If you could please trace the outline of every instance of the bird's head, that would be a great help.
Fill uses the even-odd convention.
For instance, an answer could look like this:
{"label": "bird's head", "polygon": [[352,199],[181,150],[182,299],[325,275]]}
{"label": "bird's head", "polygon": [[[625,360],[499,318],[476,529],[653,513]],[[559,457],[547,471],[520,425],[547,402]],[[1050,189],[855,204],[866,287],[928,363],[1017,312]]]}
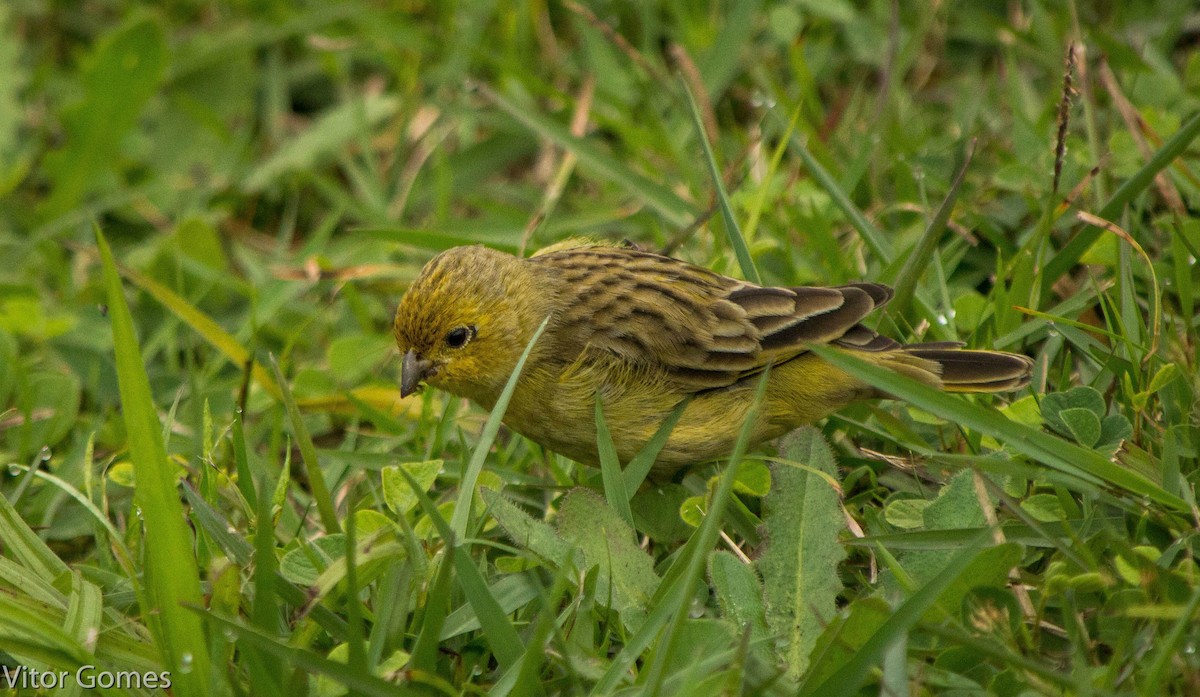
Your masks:
{"label": "bird's head", "polygon": [[394,321],[394,334],[402,357],[401,396],[415,393],[422,382],[486,404],[495,400],[515,365],[522,350],[544,315],[538,313],[536,300],[537,292],[520,260],[510,255],[480,246],[454,248],[443,252],[426,264],[399,304]]}

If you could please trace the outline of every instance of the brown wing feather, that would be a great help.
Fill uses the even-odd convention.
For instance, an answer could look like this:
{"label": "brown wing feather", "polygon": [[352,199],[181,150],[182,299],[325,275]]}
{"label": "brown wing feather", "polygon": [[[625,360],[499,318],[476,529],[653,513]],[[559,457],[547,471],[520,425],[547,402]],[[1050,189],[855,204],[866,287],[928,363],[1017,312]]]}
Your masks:
{"label": "brown wing feather", "polygon": [[768,363],[782,361],[804,352],[809,344],[833,342],[870,351],[895,348],[897,344],[858,324],[863,317],[890,299],[892,290],[879,284],[861,283],[832,288],[806,287],[784,288],[762,287],[732,279],[676,259],[624,247],[585,245],[558,249],[530,258],[531,263],[543,264],[564,282],[562,292],[568,300],[558,321],[568,326],[557,335],[574,337],[572,350],[581,356],[599,348],[638,365],[660,367],[664,378],[685,389],[700,390],[725,387],[761,371]]}

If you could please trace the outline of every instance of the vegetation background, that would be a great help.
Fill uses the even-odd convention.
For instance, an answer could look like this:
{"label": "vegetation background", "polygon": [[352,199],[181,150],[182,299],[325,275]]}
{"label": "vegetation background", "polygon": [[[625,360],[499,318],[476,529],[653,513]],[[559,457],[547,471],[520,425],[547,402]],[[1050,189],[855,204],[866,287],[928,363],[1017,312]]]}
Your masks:
{"label": "vegetation background", "polygon": [[[13,0],[0,5],[0,663],[44,670],[170,671],[174,694],[427,694],[1200,695],[1196,266],[1200,245],[1200,11],[1189,0],[952,2],[771,1],[175,2]],[[907,399],[858,406],[790,439],[774,465],[752,452],[740,467],[700,466],[682,481],[644,485],[612,468],[584,469],[503,431],[483,412],[433,391],[401,402],[389,325],[395,303],[423,263],[439,250],[469,242],[526,252],[575,234],[636,241],[731,274],[759,273],[766,284],[831,284],[873,278],[900,289],[879,326],[901,339],[964,341],[1037,356],[1034,387],[1009,399],[948,397],[849,364]]]}

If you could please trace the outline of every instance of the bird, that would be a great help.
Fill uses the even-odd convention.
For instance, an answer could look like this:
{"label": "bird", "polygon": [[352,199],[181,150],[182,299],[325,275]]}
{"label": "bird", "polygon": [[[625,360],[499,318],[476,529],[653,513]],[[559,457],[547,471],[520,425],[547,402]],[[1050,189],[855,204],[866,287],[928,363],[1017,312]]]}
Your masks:
{"label": "bird", "polygon": [[398,303],[393,328],[401,360],[400,393],[404,398],[429,385],[492,410],[530,340],[545,321],[544,332],[532,347],[502,420],[508,427],[549,450],[588,465],[599,465],[596,422],[597,399],[621,463],[627,464],[681,403],[687,402],[649,474],[653,480],[669,479],[688,467],[728,457],[753,406],[761,374],[769,367],[764,394],[749,434],[752,447],[819,420],[855,401],[888,396],[811,352],[811,346],[830,346],[948,392],[1003,392],[1028,385],[1034,362],[1026,355],[990,350],[967,350],[958,342],[902,344],[863,325],[862,320],[893,297],[889,286],[867,281],[834,286],[773,287],[728,277],[701,266],[629,245],[573,238],[523,258],[480,245],[449,248],[428,261]]}

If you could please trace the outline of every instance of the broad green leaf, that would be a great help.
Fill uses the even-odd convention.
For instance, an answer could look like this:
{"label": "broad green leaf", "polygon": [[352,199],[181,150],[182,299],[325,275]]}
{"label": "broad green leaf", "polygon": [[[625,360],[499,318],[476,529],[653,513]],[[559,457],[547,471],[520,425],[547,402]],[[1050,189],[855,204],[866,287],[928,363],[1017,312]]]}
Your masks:
{"label": "broad green leaf", "polygon": [[600,586],[597,590],[597,598],[606,599],[611,594],[614,610],[643,609],[657,587],[659,579],[650,556],[636,544],[633,529],[597,494],[590,489],[574,488],[564,497],[557,519],[559,536],[582,551],[587,567],[600,566]]}
{"label": "broad green leaf", "polygon": [[[1005,543],[982,549],[968,565],[966,571],[953,580],[942,592],[938,599],[938,604],[942,611],[956,617],[961,610],[962,601],[973,588],[1006,588],[1010,570],[1020,562],[1023,551],[1022,546],[1014,543]],[[926,616],[931,621],[935,621],[940,617],[935,612]],[[943,558],[955,550],[947,549],[940,553]]]}
{"label": "broad green leaf", "polygon": [[[924,507],[922,529],[927,530],[957,530],[978,528],[986,523],[986,518],[980,506],[973,482],[974,472],[964,470],[954,475],[938,494],[936,498]],[[900,565],[916,584],[923,583],[940,570],[945,562],[944,550],[934,550],[916,551],[906,551],[899,556]]]}
{"label": "broad green leaf", "polygon": [[738,633],[749,627],[750,641],[756,643],[768,636],[763,601],[763,587],[754,565],[746,563],[726,551],[718,551],[709,556],[708,575],[724,618],[732,623]]}
{"label": "broad green leaf", "polygon": [[848,697],[857,694],[871,670],[879,665],[889,647],[902,640],[928,610],[934,605],[945,589],[964,575],[979,552],[979,545],[988,533],[984,532],[949,558],[939,572],[934,574],[931,580],[914,593],[890,613],[871,635],[847,661],[826,677],[824,673],[815,672],[801,687],[799,694],[808,697]]}
{"label": "broad green leaf", "polygon": [[1045,493],[1031,495],[1020,502],[1021,509],[1027,512],[1037,521],[1050,523],[1065,520],[1067,515],[1057,495]]}
{"label": "broad green leaf", "polygon": [[291,550],[279,561],[279,573],[290,582],[305,586],[313,586],[321,574],[337,560],[344,558],[346,550],[346,540],[344,534],[338,533],[320,537]]}
{"label": "broad green leaf", "polygon": [[926,499],[902,498],[889,501],[884,510],[884,516],[888,523],[897,527],[908,530],[924,527],[924,513],[926,509],[932,502]]}
{"label": "broad green leaf", "polygon": [[683,521],[679,513],[681,504],[688,496],[687,489],[679,484],[667,483],[646,487],[636,493],[630,503],[636,529],[647,534],[656,541],[662,543],[676,542],[685,539],[692,531],[692,527]]}
{"label": "broad green leaf", "polygon": [[786,459],[806,464],[811,470],[777,463],[772,467],[772,490],[763,501],[766,548],[759,561],[765,589],[767,624],[779,642],[779,659],[791,680],[796,681],[807,672],[811,653],[817,638],[836,613],[836,598],[842,587],[837,568],[846,555],[838,537],[846,529],[839,495],[817,471],[835,477],[837,472],[834,457],[818,430],[806,426],[795,433],[785,452]]}
{"label": "broad green leaf", "polygon": [[[404,679],[404,670],[412,656],[403,650],[396,650],[376,666],[374,675],[384,680],[397,682]],[[345,686],[340,682],[324,674],[319,673],[316,677],[316,683],[312,694],[316,697],[341,697],[349,693]],[[343,643],[334,647],[326,656],[327,660],[348,665],[350,652],[349,644]]]}
{"label": "broad green leaf", "polygon": [[1095,413],[1088,409],[1079,407],[1073,407],[1060,410],[1057,414],[1057,420],[1062,426],[1065,435],[1069,435],[1079,444],[1089,448],[1094,447],[1099,441],[1101,434],[1101,424],[1100,419]]}
{"label": "broad green leaf", "polygon": [[131,489],[135,487],[135,481],[133,465],[128,461],[121,461],[113,464],[105,470],[105,476],[111,483]]}
{"label": "broad green leaf", "polygon": [[403,467],[421,486],[423,492],[428,492],[442,469],[444,462],[438,459],[419,462],[413,462],[384,467],[381,471],[381,478],[385,503],[395,514],[404,515],[417,506],[418,498],[398,470]]}
{"label": "broad green leaf", "polygon": [[1133,429],[1129,419],[1122,414],[1113,414],[1103,418],[1098,441],[1098,447],[1114,446],[1132,435]]}
{"label": "broad green leaf", "polygon": [[770,470],[766,464],[759,460],[745,460],[738,467],[734,484],[735,491],[753,496],[761,497],[767,495],[771,488],[771,477]]}
{"label": "broad green leaf", "polygon": [[555,566],[563,564],[573,553],[574,549],[570,543],[563,539],[551,525],[531,517],[499,492],[484,488],[481,492],[490,514],[499,524],[514,542]]}

